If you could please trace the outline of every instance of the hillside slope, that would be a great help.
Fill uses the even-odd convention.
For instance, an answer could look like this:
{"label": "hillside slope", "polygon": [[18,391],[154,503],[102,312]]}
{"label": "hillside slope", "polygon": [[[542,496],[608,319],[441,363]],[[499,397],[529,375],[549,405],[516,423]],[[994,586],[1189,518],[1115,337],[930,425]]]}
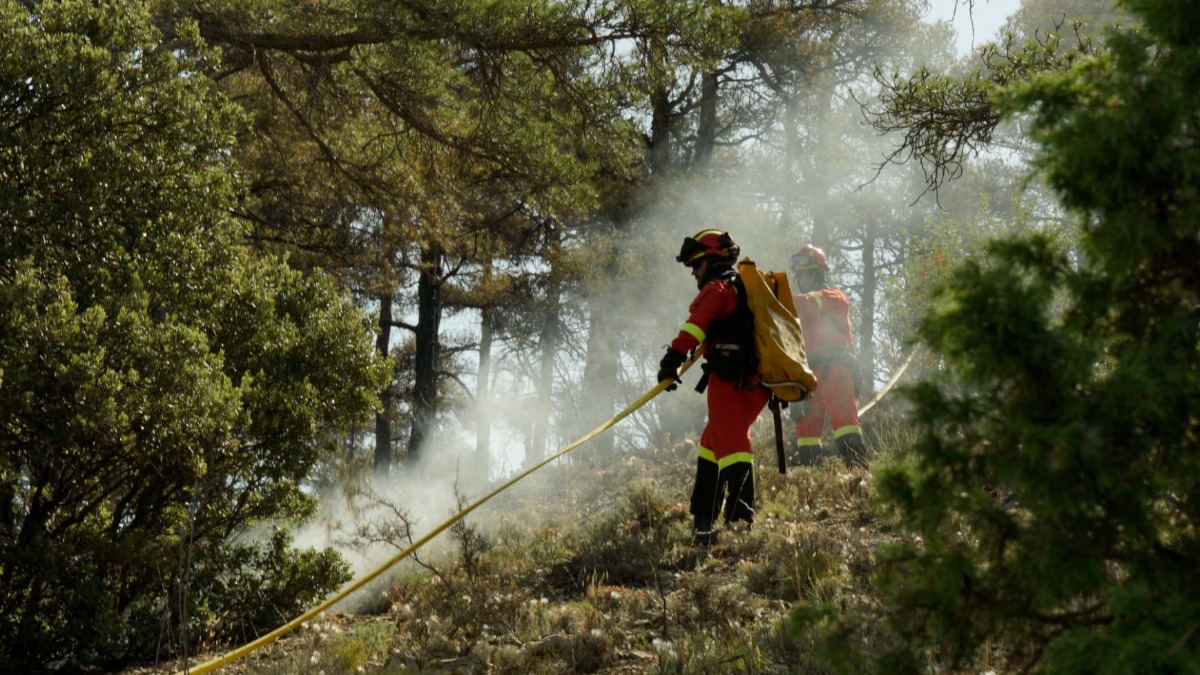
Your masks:
{"label": "hillside slope", "polygon": [[[870,605],[869,583],[878,550],[895,536],[869,510],[869,475],[832,460],[819,467],[794,467],[784,476],[760,458],[757,474],[759,498],[757,519],[751,531],[723,530],[719,544],[707,549],[692,546],[686,500],[694,464],[693,449],[685,444],[668,452],[633,454],[599,468],[579,461],[545,468],[534,484],[501,496],[441,537],[443,553],[418,553],[418,562],[394,574],[389,589],[363,613],[329,615],[217,672],[254,674],[315,673],[601,673],[824,672],[810,660],[805,644],[789,637],[786,618],[797,602],[832,601],[842,605]],[[126,673],[172,672],[183,664],[178,662]],[[216,651],[191,659],[193,666],[221,653]]]}

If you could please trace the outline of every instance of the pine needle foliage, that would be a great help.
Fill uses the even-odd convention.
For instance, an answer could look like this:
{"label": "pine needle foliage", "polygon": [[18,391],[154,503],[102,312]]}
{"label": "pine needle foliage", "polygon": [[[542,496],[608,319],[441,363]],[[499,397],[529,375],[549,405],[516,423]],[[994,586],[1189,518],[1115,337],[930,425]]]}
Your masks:
{"label": "pine needle foliage", "polygon": [[[975,670],[989,654],[1002,653],[1008,669],[1061,673],[1200,672],[1200,443],[1200,205],[1197,124],[1200,41],[1183,27],[1200,17],[1200,3],[1128,2],[1144,27],[1110,33],[1105,51],[1057,73],[1043,73],[999,90],[997,101],[1005,115],[1031,114],[1033,136],[1042,149],[1036,164],[1080,223],[1079,248],[1066,251],[1039,234],[996,242],[980,257],[958,267],[919,326],[919,340],[942,358],[942,373],[908,391],[918,440],[891,465],[876,474],[882,508],[914,536],[889,550],[878,578],[884,617],[902,648],[829,665],[844,671],[898,672]],[[828,645],[849,645],[856,623],[831,608],[804,607],[793,615],[799,629],[823,635]]]}

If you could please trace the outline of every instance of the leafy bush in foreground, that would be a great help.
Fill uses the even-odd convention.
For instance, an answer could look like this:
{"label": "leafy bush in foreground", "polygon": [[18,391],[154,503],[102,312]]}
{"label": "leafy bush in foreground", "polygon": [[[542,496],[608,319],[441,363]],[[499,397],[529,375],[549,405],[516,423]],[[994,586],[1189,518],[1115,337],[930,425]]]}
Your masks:
{"label": "leafy bush in foreground", "polygon": [[313,506],[301,486],[336,432],[369,413],[384,375],[373,353],[371,328],[356,309],[319,277],[303,277],[276,259],[253,257],[242,243],[242,231],[231,217],[236,185],[226,161],[240,118],[175,51],[161,48],[143,2],[0,2],[0,421],[0,672],[35,672],[50,663],[111,664],[181,648],[175,628],[190,616],[189,638],[214,637],[232,606],[186,587],[189,574],[256,575],[264,586],[304,582],[306,594],[257,598],[254,613],[284,613],[343,578],[329,554],[285,553],[276,539],[263,555],[231,543],[231,536],[263,521],[303,517]]}

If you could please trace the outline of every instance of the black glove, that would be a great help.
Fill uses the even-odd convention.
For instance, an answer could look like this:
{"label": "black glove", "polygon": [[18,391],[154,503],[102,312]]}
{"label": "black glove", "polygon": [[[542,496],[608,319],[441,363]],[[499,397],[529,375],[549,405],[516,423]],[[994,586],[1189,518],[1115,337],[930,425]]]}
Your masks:
{"label": "black glove", "polygon": [[672,391],[678,388],[677,383],[682,382],[678,375],[678,369],[686,359],[686,355],[672,348],[668,348],[666,353],[660,362],[660,367],[657,376],[658,382],[669,380],[673,382],[666,388],[666,391]]}

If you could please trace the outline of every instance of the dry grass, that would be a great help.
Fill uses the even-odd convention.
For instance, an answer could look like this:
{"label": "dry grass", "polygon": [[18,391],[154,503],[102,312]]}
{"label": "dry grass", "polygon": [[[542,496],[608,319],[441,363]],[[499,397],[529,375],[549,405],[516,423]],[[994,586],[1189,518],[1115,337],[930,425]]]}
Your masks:
{"label": "dry grass", "polygon": [[894,535],[871,514],[869,473],[847,470],[839,461],[777,473],[770,462],[760,461],[757,474],[759,501],[756,523],[750,532],[722,531],[719,544],[708,549],[692,547],[686,503],[694,462],[687,447],[664,453],[623,456],[621,461],[598,467],[579,462],[546,468],[538,486],[497,500],[451,534],[455,551],[400,573],[376,616],[329,616],[224,670],[250,675],[384,673],[822,673],[808,658],[808,647],[787,635],[786,616],[796,603],[831,602],[846,606],[871,603],[869,579],[875,568],[875,552]]}

